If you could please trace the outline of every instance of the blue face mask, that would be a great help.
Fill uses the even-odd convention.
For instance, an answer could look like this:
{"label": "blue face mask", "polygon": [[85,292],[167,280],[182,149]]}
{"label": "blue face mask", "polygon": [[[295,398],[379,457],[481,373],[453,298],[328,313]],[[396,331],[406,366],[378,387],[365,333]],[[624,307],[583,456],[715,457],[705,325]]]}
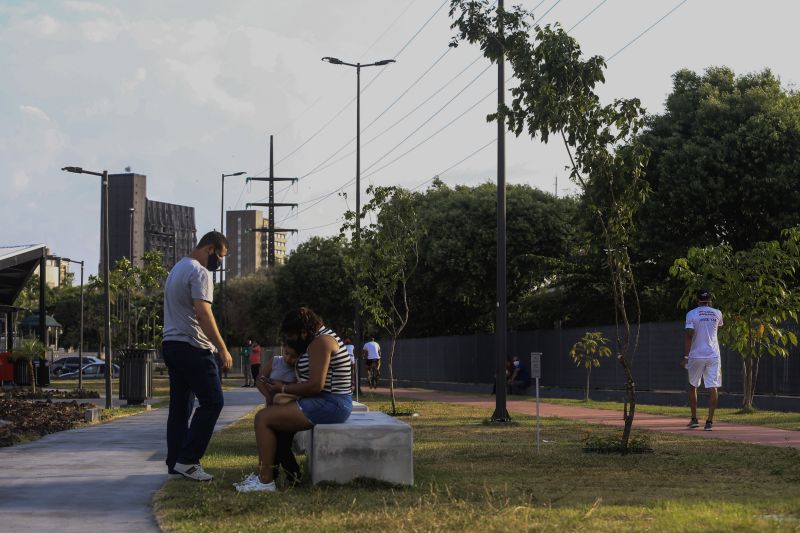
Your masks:
{"label": "blue face mask", "polygon": [[221,262],[221,258],[214,252],[209,254],[206,267],[210,271],[216,271],[219,267]]}

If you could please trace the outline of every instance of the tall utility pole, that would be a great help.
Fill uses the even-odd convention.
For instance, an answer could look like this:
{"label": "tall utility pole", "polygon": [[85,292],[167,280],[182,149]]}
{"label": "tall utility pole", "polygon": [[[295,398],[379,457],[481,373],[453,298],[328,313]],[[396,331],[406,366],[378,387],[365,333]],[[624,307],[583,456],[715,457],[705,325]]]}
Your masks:
{"label": "tall utility pole", "polygon": [[280,181],[289,181],[293,183],[297,181],[297,178],[283,178],[274,176],[273,141],[273,136],[270,134],[270,144],[269,153],[270,157],[269,170],[269,177],[247,177],[245,181],[267,181],[269,184],[269,203],[246,203],[246,210],[253,206],[268,207],[268,228],[251,228],[251,231],[264,232],[268,232],[268,267],[271,268],[275,266],[275,233],[296,232],[296,229],[286,229],[276,228],[274,209],[276,207],[289,207],[293,208],[297,207],[297,203],[276,203],[274,199],[274,183]]}
{"label": "tall utility pole", "polygon": [[[505,172],[505,127],[504,120],[498,116],[497,124],[497,223],[496,292],[497,296],[496,307],[495,353],[496,359],[496,408],[491,418],[492,422],[505,422],[510,420],[510,416],[507,410],[506,393],[505,364],[507,356],[507,292],[506,279],[507,275],[506,266],[506,195]],[[498,88],[497,93],[498,111],[504,106],[505,86],[504,52],[502,50],[498,62]],[[497,15],[498,34],[502,37],[504,32],[503,23],[503,0],[498,0]]]}

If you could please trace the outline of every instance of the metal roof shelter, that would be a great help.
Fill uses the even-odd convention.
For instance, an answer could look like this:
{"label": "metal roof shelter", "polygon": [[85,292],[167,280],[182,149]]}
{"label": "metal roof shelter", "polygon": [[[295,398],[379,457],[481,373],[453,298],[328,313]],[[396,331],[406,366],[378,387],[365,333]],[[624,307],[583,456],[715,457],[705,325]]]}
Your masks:
{"label": "metal roof shelter", "polygon": [[47,250],[45,244],[31,244],[33,245],[0,246],[0,314],[5,314],[4,336],[6,340],[6,346],[0,346],[0,349],[9,349],[13,347],[13,327],[15,315],[19,309],[14,306],[14,302],[37,267],[40,266],[39,331],[40,338],[44,343],[46,334],[45,313],[46,260]]}

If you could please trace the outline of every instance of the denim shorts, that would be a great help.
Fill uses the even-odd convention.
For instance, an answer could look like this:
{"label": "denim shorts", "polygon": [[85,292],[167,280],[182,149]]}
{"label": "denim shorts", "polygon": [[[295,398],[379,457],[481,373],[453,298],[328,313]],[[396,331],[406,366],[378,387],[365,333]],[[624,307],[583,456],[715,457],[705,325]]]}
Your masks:
{"label": "denim shorts", "polygon": [[324,424],[343,423],[348,419],[352,410],[352,396],[349,394],[338,395],[323,391],[317,395],[309,397],[301,398],[298,402],[300,409],[313,425]]}

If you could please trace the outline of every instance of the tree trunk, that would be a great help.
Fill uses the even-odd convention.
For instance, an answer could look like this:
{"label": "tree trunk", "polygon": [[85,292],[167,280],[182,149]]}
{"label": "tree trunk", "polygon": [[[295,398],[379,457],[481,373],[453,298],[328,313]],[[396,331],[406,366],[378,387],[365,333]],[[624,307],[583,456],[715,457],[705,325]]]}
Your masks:
{"label": "tree trunk", "polygon": [[743,410],[748,411],[753,409],[754,394],[756,386],[758,371],[759,358],[755,357],[750,357],[746,358],[743,358],[743,397],[742,406]]}
{"label": "tree trunk", "polygon": [[394,386],[393,365],[393,358],[395,351],[396,341],[397,337],[393,335],[389,357],[389,378],[390,394],[392,410],[392,414],[394,415],[397,413],[395,396]]}
{"label": "tree trunk", "polygon": [[27,361],[28,370],[30,375],[30,380],[32,392],[35,394],[36,390],[36,373],[35,373],[32,359]]}
{"label": "tree trunk", "polygon": [[635,383],[630,369],[624,354],[619,354],[618,359],[624,370],[626,381],[626,393],[628,404],[628,410],[626,415],[621,445],[622,445],[623,450],[627,451],[635,413],[636,400],[635,393]]}
{"label": "tree trunk", "polygon": [[589,398],[590,383],[591,363],[590,366],[587,368],[586,377],[585,397],[584,400],[588,402]]}

